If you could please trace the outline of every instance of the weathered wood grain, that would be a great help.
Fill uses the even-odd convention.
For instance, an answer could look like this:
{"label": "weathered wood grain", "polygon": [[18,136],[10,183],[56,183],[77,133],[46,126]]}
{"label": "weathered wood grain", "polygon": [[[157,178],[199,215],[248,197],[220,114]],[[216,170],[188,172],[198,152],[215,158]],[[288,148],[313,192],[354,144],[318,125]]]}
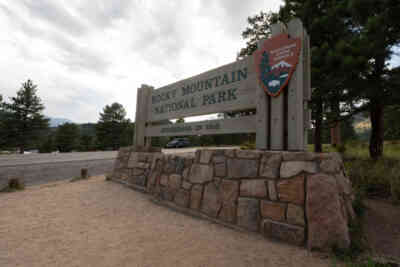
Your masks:
{"label": "weathered wood grain", "polygon": [[[256,131],[256,148],[265,150],[269,148],[269,137],[270,133],[269,124],[268,119],[269,121],[269,103],[268,99],[269,97],[262,87],[259,83],[257,78],[256,99],[257,97],[256,108],[256,126],[257,124]],[[257,49],[261,49],[263,43],[265,38],[257,43]]]}
{"label": "weathered wood grain", "polygon": [[146,122],[148,119],[148,115],[147,111],[148,107],[149,99],[154,88],[146,85],[143,85],[138,89],[137,94],[136,119],[135,120],[135,128],[134,145],[137,146],[144,146],[146,142],[145,135],[145,130]]}
{"label": "weathered wood grain", "polygon": [[[279,96],[275,97],[271,97],[271,128],[270,132],[271,134],[270,141],[271,139],[270,150],[284,150],[284,122],[285,124],[284,117],[284,95],[282,92]],[[287,31],[282,23],[271,25],[271,30],[272,36],[278,35]]]}
{"label": "weathered wood grain", "polygon": [[[253,58],[251,56],[241,60],[237,61],[172,84],[166,86],[153,91],[148,107],[149,121],[160,121],[165,119],[169,119],[214,113],[250,109],[256,107],[256,76]],[[186,95],[184,88],[193,84],[206,80],[211,81],[212,86],[205,89],[205,83],[203,83],[203,89]],[[220,79],[217,87],[215,80],[211,80],[217,77],[222,77],[227,74],[230,82],[222,84],[222,80]],[[238,70],[247,71],[247,78],[242,77],[239,82]],[[158,96],[165,94],[170,98],[162,101],[156,101]],[[188,100],[189,107],[181,108],[175,108],[184,103]],[[234,97],[229,94],[229,90],[234,90]],[[165,112],[157,112],[163,107]],[[212,100],[216,100],[216,103],[212,104]]]}
{"label": "weathered wood grain", "polygon": [[180,123],[152,126],[146,127],[146,136],[177,136],[200,135],[222,134],[239,133],[251,133],[256,132],[256,116],[254,115],[241,117],[229,119],[211,120],[198,122],[186,123]]}
{"label": "weathered wood grain", "polygon": [[288,87],[288,150],[304,150],[304,108],[303,106],[304,80],[304,30],[301,21],[298,19],[294,19],[289,22],[288,27],[288,32],[291,38],[301,38],[302,42],[301,49],[299,57],[299,61],[296,68]]}

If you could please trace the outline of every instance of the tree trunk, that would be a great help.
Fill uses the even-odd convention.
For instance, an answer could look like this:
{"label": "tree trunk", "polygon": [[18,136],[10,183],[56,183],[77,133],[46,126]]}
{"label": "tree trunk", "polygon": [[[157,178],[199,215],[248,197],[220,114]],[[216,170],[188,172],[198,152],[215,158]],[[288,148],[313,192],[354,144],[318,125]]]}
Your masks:
{"label": "tree trunk", "polygon": [[383,155],[384,129],[384,111],[383,104],[379,102],[372,102],[370,111],[371,129],[371,134],[369,147],[370,157],[375,160],[379,159]]}
{"label": "tree trunk", "polygon": [[314,134],[314,152],[318,152],[318,153],[322,152],[322,141],[321,143],[322,135],[322,119],[323,121],[322,114],[322,102],[320,102],[317,104],[316,113],[315,129]]}
{"label": "tree trunk", "polygon": [[337,147],[341,145],[341,133],[340,122],[336,122],[330,129],[331,140],[331,144],[333,147]]}

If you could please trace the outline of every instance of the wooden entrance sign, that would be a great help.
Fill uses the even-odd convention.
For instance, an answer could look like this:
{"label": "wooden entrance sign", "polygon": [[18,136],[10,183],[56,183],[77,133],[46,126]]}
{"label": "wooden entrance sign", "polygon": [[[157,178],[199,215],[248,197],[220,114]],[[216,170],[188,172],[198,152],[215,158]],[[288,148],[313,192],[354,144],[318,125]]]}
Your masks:
{"label": "wooden entrance sign", "polygon": [[[301,151],[305,149],[307,143],[306,134],[310,118],[307,106],[310,96],[310,68],[309,39],[299,19],[294,19],[288,23],[287,28],[282,24],[272,25],[272,33],[271,38],[259,41],[257,50],[253,55],[226,65],[157,89],[150,86],[144,85],[138,89],[136,110],[135,145],[141,147],[150,144],[150,138],[157,136],[177,136],[240,133],[256,133],[256,147],[260,149]],[[240,111],[244,110],[256,110],[256,115],[238,117],[226,119],[188,123],[172,124],[166,124],[160,123],[173,119],[192,116]]]}

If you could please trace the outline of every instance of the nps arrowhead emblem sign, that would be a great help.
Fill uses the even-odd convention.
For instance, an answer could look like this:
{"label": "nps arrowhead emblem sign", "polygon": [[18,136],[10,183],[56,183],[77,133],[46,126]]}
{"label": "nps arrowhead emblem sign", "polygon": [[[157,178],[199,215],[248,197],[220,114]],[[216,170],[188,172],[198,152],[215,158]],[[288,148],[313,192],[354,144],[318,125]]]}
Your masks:
{"label": "nps arrowhead emblem sign", "polygon": [[275,97],[279,95],[290,80],[296,68],[299,58],[301,46],[301,38],[291,38],[286,34],[280,34],[264,41],[261,48],[255,52],[255,60],[257,76],[260,84],[268,95]]}

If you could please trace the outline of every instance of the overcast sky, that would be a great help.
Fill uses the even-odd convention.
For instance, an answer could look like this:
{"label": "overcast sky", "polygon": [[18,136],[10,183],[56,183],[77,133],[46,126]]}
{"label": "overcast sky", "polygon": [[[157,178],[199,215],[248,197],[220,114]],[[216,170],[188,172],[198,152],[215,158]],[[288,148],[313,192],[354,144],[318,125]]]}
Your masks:
{"label": "overcast sky", "polygon": [[126,108],[129,118],[134,119],[136,104],[136,90],[143,83],[158,87],[192,76],[235,60],[236,54],[244,44],[241,35],[247,24],[246,18],[260,11],[277,11],[282,0],[261,1],[257,0],[221,0],[217,1],[205,0],[174,0],[162,1],[140,0],[64,0],[0,0],[0,93],[7,98],[14,95],[24,81],[30,78],[38,85],[38,93],[46,106],[45,115],[66,118],[78,123],[98,121],[99,113],[105,105],[118,101]]}

